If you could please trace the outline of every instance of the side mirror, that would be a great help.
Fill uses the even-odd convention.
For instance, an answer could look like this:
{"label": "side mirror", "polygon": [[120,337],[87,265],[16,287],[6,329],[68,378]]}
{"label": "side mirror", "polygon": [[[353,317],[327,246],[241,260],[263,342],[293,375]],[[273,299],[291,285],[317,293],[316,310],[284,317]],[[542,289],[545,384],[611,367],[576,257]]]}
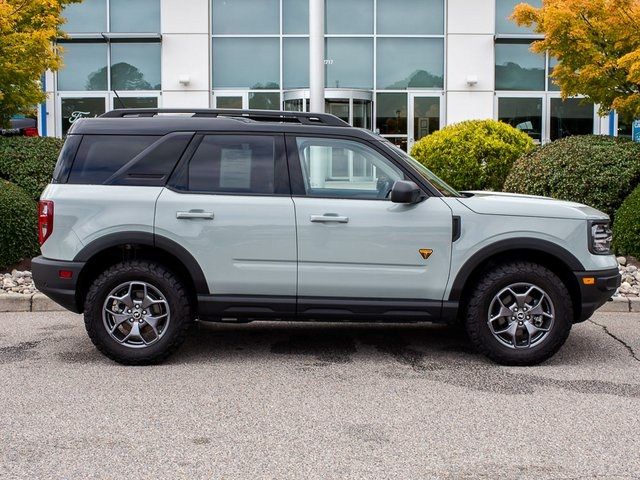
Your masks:
{"label": "side mirror", "polygon": [[423,194],[417,184],[411,181],[407,181],[397,180],[392,187],[390,198],[393,203],[410,204],[414,204],[419,202]]}

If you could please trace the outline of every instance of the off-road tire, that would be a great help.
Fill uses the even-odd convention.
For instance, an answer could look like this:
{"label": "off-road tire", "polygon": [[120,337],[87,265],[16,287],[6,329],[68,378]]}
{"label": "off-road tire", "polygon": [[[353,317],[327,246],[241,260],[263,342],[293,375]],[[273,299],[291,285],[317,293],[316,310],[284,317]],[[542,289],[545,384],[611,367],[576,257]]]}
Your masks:
{"label": "off-road tire", "polygon": [[[573,321],[573,307],[570,294],[563,282],[555,273],[540,264],[522,261],[502,264],[489,269],[483,273],[471,294],[464,319],[465,331],[476,350],[497,363],[514,366],[527,366],[539,364],[552,356],[562,347],[569,335]],[[544,290],[552,300],[555,310],[555,319],[552,327],[542,342],[529,348],[514,349],[504,345],[494,336],[487,322],[491,300],[504,288],[519,282],[526,282],[536,285]]]}
{"label": "off-road tire", "polygon": [[[182,344],[193,321],[192,312],[187,290],[180,278],[165,267],[153,261],[131,260],[116,264],[107,269],[96,278],[87,293],[84,306],[84,316],[85,326],[92,343],[105,355],[116,362],[126,365],[146,365],[160,363],[170,355]],[[103,322],[102,311],[107,296],[112,289],[127,281],[142,281],[154,286],[164,295],[170,307],[171,317],[167,330],[157,342],[143,348],[130,348],[120,344],[110,336]]]}

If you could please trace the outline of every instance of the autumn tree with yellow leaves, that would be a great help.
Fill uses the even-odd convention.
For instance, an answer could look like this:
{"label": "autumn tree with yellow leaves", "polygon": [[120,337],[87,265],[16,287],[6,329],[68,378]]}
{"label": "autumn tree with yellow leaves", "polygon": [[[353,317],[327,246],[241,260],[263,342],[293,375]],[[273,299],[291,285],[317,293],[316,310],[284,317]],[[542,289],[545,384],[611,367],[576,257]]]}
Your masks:
{"label": "autumn tree with yellow leaves", "polygon": [[545,35],[544,39],[533,43],[532,50],[539,53],[547,51],[560,62],[554,67],[552,78],[561,89],[564,98],[576,95],[583,95],[600,105],[600,113],[605,114],[614,109],[626,120],[640,118],[640,0],[543,0],[543,7],[537,8],[522,3],[516,7],[512,19],[521,26],[533,27],[536,32]]}
{"label": "autumn tree with yellow leaves", "polygon": [[61,65],[60,49],[55,45],[54,40],[61,35],[60,27],[64,21],[61,15],[63,7],[67,4],[76,2],[80,0],[0,0],[0,127],[7,126],[11,117],[18,113],[27,113],[46,98],[40,84],[41,75],[48,69],[57,70]]}

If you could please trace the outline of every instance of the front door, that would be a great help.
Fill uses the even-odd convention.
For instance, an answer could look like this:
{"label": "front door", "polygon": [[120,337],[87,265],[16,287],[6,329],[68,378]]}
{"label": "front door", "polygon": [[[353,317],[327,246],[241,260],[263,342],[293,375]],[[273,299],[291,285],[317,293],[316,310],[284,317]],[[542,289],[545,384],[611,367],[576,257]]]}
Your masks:
{"label": "front door", "polygon": [[[452,212],[439,197],[429,197],[415,205],[394,204],[388,198],[393,182],[409,178],[406,173],[371,143],[324,137],[299,136],[286,138],[295,204],[298,241],[298,311],[304,313],[304,306],[310,299],[331,298],[351,299],[355,302],[408,299],[442,301],[447,280],[451,253]],[[353,171],[357,169],[361,175],[335,175],[336,172]],[[419,250],[433,251],[425,259]]]}
{"label": "front door", "polygon": [[422,138],[440,129],[442,120],[441,109],[441,96],[426,96],[419,94],[409,94],[409,112],[407,125],[408,129],[408,143],[407,148],[409,153],[414,144]]}

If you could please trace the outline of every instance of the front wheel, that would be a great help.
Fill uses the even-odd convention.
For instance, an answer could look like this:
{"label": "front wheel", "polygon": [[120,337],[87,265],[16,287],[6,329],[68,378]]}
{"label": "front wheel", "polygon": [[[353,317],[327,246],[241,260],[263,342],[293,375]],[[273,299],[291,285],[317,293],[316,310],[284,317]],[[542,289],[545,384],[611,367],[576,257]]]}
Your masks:
{"label": "front wheel", "polygon": [[573,309],[570,295],[566,287],[558,276],[544,266],[529,262],[515,262],[501,265],[487,271],[480,279],[472,294],[466,313],[465,328],[470,339],[476,349],[494,361],[506,365],[535,365],[549,358],[557,352],[565,342],[570,332],[573,319]]}
{"label": "front wheel", "polygon": [[173,352],[184,340],[187,330],[192,322],[191,310],[186,290],[180,279],[163,266],[154,262],[134,260],[124,262],[114,265],[98,276],[88,291],[85,303],[85,326],[92,341],[100,351],[110,358],[120,363],[130,365],[142,365],[160,362]]}

